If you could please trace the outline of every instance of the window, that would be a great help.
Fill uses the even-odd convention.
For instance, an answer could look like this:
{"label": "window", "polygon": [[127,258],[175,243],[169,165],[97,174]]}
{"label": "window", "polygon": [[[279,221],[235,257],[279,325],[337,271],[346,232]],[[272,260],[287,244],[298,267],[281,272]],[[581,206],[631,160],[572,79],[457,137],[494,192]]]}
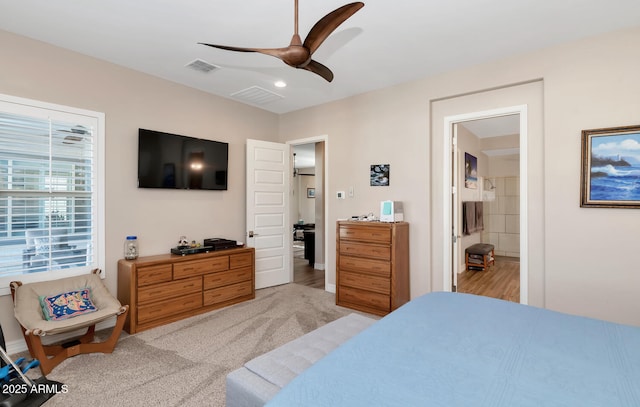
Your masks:
{"label": "window", "polygon": [[15,280],[26,282],[49,280],[88,272],[91,268],[104,268],[103,188],[104,114],[7,96],[0,94],[0,294],[8,293],[9,282]]}

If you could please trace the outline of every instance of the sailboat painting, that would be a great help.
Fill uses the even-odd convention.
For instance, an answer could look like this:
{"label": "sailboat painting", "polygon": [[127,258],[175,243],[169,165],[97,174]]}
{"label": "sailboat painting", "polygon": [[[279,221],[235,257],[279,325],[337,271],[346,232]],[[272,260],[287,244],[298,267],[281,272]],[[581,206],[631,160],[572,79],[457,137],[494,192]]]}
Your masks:
{"label": "sailboat painting", "polygon": [[586,207],[631,208],[640,208],[640,125],[605,129],[582,130],[582,173],[581,206]]}

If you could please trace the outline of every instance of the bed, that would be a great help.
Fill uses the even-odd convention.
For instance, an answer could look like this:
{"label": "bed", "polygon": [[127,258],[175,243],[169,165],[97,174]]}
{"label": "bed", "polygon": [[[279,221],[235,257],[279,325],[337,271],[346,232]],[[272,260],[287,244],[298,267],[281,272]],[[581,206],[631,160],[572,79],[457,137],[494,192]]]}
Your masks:
{"label": "bed", "polygon": [[457,293],[431,293],[415,299],[385,317],[346,342],[296,377],[267,404],[271,407],[286,406],[493,406],[630,406],[640,406],[640,328],[596,320],[484,297]]}

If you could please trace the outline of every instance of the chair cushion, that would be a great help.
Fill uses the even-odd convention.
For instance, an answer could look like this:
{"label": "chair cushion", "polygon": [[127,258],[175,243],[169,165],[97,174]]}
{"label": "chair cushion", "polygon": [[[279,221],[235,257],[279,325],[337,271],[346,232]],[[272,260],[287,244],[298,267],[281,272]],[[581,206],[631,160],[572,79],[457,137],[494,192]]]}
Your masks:
{"label": "chair cushion", "polygon": [[[27,330],[39,330],[46,334],[54,334],[90,326],[114,316],[120,312],[121,304],[108,290],[98,275],[94,273],[42,282],[23,284],[15,289],[14,314],[19,323]],[[86,287],[90,288],[92,301],[97,310],[91,313],[79,315],[73,318],[61,320],[45,320],[39,299],[40,296],[50,296],[62,293],[81,289]]]}
{"label": "chair cushion", "polygon": [[97,311],[97,309],[91,300],[89,287],[81,290],[72,291],[50,296],[40,296],[39,298],[43,312],[43,315],[46,320],[61,320],[71,318],[83,314]]}
{"label": "chair cushion", "polygon": [[465,251],[467,252],[465,253],[480,255],[485,255],[490,254],[493,249],[494,251],[494,245],[490,244],[485,244],[479,243],[468,247]]}

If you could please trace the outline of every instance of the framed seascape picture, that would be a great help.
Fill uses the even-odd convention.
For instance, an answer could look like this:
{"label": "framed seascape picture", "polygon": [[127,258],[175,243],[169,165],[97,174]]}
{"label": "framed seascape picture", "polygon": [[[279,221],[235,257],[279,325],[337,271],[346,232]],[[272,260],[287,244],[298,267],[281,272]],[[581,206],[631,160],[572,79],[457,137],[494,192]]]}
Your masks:
{"label": "framed seascape picture", "polygon": [[477,189],[477,158],[470,154],[465,152],[465,187],[471,189]]}
{"label": "framed seascape picture", "polygon": [[640,125],[632,126],[587,130],[582,130],[582,150],[581,159],[582,163],[581,182],[581,207],[630,208],[640,208]]}

